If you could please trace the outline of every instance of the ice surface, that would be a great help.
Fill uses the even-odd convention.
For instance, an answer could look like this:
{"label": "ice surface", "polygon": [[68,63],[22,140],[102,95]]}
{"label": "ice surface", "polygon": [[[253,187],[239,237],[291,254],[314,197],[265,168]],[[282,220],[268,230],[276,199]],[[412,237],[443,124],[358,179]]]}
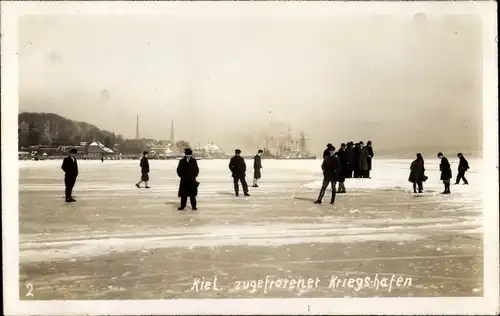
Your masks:
{"label": "ice surface", "polygon": [[[155,269],[160,266],[145,254],[161,253],[169,265],[183,265],[189,256],[206,258],[208,250],[210,262],[232,253],[233,264],[242,265],[252,262],[268,267],[273,261],[276,266],[285,266],[289,257],[302,262],[319,255],[321,259],[351,260],[354,254],[364,253],[366,258],[390,256],[395,251],[401,255],[418,258],[427,245],[444,256],[481,255],[481,250],[470,246],[482,238],[482,202],[481,161],[470,159],[471,171],[466,174],[471,185],[451,186],[452,195],[441,196],[442,184],[439,180],[438,160],[426,160],[428,180],[424,185],[424,194],[412,194],[408,177],[410,160],[389,160],[375,159],[371,179],[350,179],[346,181],[347,194],[339,195],[334,206],[313,204],[321,183],[320,160],[264,160],[260,188],[250,188],[251,197],[234,197],[232,190],[232,181],[226,160],[200,160],[199,211],[178,212],[176,160],[150,160],[150,189],[137,189],[134,185],[140,178],[139,160],[107,161],[79,161],[80,174],[73,192],[78,202],[67,205],[63,200],[64,187],[60,161],[20,161],[20,260],[22,276],[29,279],[47,278],[47,270],[60,269],[68,262],[81,274],[91,274],[115,265],[121,260],[147,262]],[[281,259],[258,254],[269,251],[285,256]],[[145,292],[135,293],[117,297],[145,297]],[[128,264],[127,276],[137,269]],[[71,277],[53,272],[56,279]],[[76,294],[63,294],[62,297],[81,297]],[[116,267],[110,269],[104,278],[113,274]],[[331,195],[328,191],[323,202],[328,202]],[[457,162],[451,159],[452,167],[456,169]],[[246,180],[251,184],[251,169]],[[294,273],[302,273],[294,268],[288,269]],[[53,297],[47,287],[46,297]],[[111,297],[101,293],[95,297]],[[107,266],[95,267],[99,262]],[[193,273],[187,267],[185,273]]]}

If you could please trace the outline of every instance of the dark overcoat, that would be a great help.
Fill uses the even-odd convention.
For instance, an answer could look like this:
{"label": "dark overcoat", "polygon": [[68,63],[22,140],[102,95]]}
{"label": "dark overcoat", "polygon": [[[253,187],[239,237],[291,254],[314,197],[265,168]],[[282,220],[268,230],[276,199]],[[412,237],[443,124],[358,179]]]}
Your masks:
{"label": "dark overcoat", "polygon": [[469,165],[467,160],[462,156],[463,157],[460,157],[458,169],[460,171],[467,171],[469,169]]}
{"label": "dark overcoat", "polygon": [[149,174],[148,174],[150,170],[149,167],[149,163],[148,158],[144,157],[142,157],[140,161],[141,173],[141,181],[149,181]]}
{"label": "dark overcoat", "polygon": [[230,159],[229,168],[232,173],[232,177],[240,178],[244,178],[246,175],[246,164],[243,158],[240,156],[235,155]]}
{"label": "dark overcoat", "polygon": [[369,170],[368,167],[368,152],[366,147],[364,147],[359,149],[358,164],[359,162],[358,169],[361,171],[365,171]]}
{"label": "dark overcoat", "polygon": [[424,172],[425,174],[424,161],[421,159],[415,159],[411,164],[410,169],[410,173],[408,181],[414,183],[423,182],[424,180]]}
{"label": "dark overcoat", "polygon": [[332,181],[339,181],[339,175],[342,171],[342,167],[341,162],[337,154],[332,156],[329,156],[324,159],[321,167],[323,171],[323,176],[327,179],[331,180]]}
{"label": "dark overcoat", "polygon": [[338,158],[339,158],[342,169],[339,173],[338,176],[338,181],[340,182],[344,182],[346,177],[346,160],[345,149],[343,149],[341,148],[337,153]]}
{"label": "dark overcoat", "polygon": [[261,178],[261,174],[260,170],[262,169],[261,160],[261,156],[257,154],[257,155],[254,156],[254,166],[253,164],[254,172],[254,177],[255,179],[259,179]]}
{"label": "dark overcoat", "polygon": [[440,165],[440,170],[441,174],[440,179],[444,181],[450,180],[452,177],[452,172],[450,164],[447,158],[445,157],[444,156],[441,160]]}
{"label": "dark overcoat", "polygon": [[371,145],[366,147],[368,154],[367,162],[368,164],[368,170],[372,170],[372,158],[374,155],[373,149]]}
{"label": "dark overcoat", "polygon": [[179,197],[186,196],[197,196],[198,190],[198,183],[196,179],[199,173],[199,168],[196,159],[192,157],[188,158],[184,156],[179,162],[177,169],[177,173],[180,179],[178,194]]}
{"label": "dark overcoat", "polygon": [[355,161],[356,163],[355,156],[355,149],[352,147],[347,147],[344,154],[345,165],[344,172],[345,174],[352,173],[352,172],[354,169]]}
{"label": "dark overcoat", "polygon": [[72,178],[76,179],[78,175],[78,164],[76,158],[74,158],[70,156],[64,158],[63,161],[61,168],[65,173],[65,177],[70,178]]}

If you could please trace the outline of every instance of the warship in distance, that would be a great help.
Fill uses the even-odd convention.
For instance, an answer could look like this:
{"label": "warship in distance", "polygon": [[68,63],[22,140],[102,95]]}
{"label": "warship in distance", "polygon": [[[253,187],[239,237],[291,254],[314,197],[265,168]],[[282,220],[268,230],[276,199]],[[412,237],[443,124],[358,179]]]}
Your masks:
{"label": "warship in distance", "polygon": [[[300,138],[297,140],[295,140],[291,137],[290,128],[288,130],[288,135],[285,139],[282,134],[282,137],[275,138],[271,137],[266,138],[266,142],[265,147],[263,150],[263,158],[272,159],[316,159],[316,156],[310,153],[307,147],[307,139],[303,131],[300,134]],[[276,142],[276,148],[270,148],[269,145],[270,142]]]}

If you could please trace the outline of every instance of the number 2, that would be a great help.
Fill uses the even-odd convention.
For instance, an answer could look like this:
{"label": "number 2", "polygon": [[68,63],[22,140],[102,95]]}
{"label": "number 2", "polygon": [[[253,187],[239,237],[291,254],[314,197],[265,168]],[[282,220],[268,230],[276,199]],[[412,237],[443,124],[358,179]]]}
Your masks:
{"label": "number 2", "polygon": [[29,290],[28,291],[26,295],[28,297],[32,297],[34,296],[32,292],[33,292],[33,285],[29,283],[25,285],[27,286],[25,287]]}

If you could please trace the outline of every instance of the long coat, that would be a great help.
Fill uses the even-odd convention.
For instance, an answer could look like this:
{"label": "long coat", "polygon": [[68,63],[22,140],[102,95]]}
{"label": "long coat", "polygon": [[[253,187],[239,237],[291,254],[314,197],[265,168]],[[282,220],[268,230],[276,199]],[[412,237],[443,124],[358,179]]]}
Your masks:
{"label": "long coat", "polygon": [[149,173],[150,171],[149,167],[149,163],[148,158],[144,157],[142,157],[140,161],[141,172],[142,174]]}
{"label": "long coat", "polygon": [[370,170],[369,169],[368,162],[368,152],[366,147],[362,147],[364,148],[360,148],[359,152],[358,161],[359,165],[358,166],[359,170],[364,171]]}
{"label": "long coat", "polygon": [[337,153],[338,158],[339,158],[342,169],[338,174],[338,181],[340,182],[344,182],[346,177],[346,156],[345,149],[342,149],[341,147]]}
{"label": "long coat", "polygon": [[424,161],[421,159],[415,159],[411,164],[410,169],[410,173],[408,181],[414,183],[423,182],[424,174],[425,170],[424,165]]}
{"label": "long coat", "polygon": [[257,154],[257,155],[254,156],[254,166],[253,164],[254,172],[254,177],[255,179],[259,179],[261,178],[261,174],[260,170],[262,169],[261,158],[261,156]]}
{"label": "long coat", "polygon": [[78,163],[74,157],[69,156],[65,158],[64,157],[63,162],[61,168],[64,172],[66,177],[70,178],[74,178],[78,177]]}
{"label": "long coat", "polygon": [[373,149],[371,145],[366,147],[368,154],[367,162],[368,164],[368,170],[372,170],[372,158],[374,155]]}
{"label": "long coat", "polygon": [[321,168],[322,168],[324,177],[332,181],[338,181],[339,179],[339,175],[342,171],[342,167],[341,162],[337,154],[332,156],[329,156],[324,159]]}
{"label": "long coat", "polygon": [[232,173],[232,177],[240,178],[244,178],[246,175],[246,164],[244,160],[241,156],[234,156],[230,159],[229,168]]}
{"label": "long coat", "polygon": [[359,145],[355,145],[354,148],[354,156],[355,162],[353,166],[353,170],[357,172],[358,171],[360,170],[360,149]]}
{"label": "long coat", "polygon": [[65,177],[72,178],[76,179],[78,175],[78,164],[76,158],[69,156],[65,158],[64,157],[63,162],[61,168],[65,173]]}
{"label": "long coat", "polygon": [[441,174],[440,179],[444,181],[450,180],[452,177],[452,172],[450,164],[447,158],[445,157],[441,158],[440,167]]}
{"label": "long coat", "polygon": [[344,154],[345,165],[344,172],[345,174],[352,173],[353,170],[356,162],[355,157],[355,149],[352,147],[347,147]]}
{"label": "long coat", "polygon": [[177,173],[180,179],[178,194],[179,197],[186,196],[197,196],[198,190],[198,182],[195,180],[199,173],[199,168],[196,159],[190,156],[189,161],[187,157],[183,157],[179,162],[177,169]]}

